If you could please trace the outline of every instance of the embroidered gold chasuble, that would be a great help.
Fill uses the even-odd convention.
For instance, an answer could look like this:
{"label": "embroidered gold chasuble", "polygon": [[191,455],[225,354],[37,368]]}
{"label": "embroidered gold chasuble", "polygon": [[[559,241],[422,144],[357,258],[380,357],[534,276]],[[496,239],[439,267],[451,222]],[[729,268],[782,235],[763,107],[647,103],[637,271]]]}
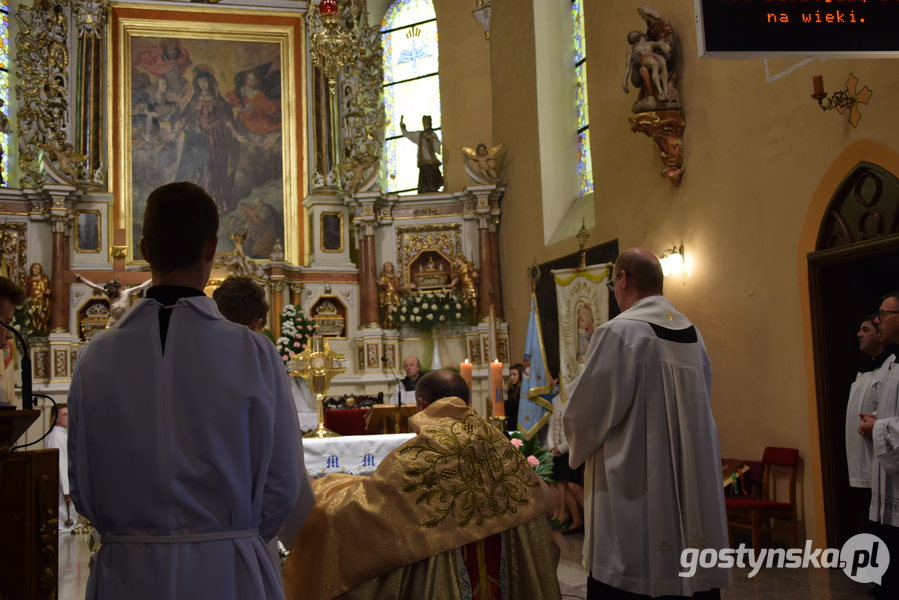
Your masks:
{"label": "embroidered gold chasuble", "polygon": [[[417,435],[385,458],[371,477],[333,474],[313,482],[316,500],[283,570],[288,598],[310,600],[380,598],[560,598],[556,571],[559,553],[551,539],[545,515],[552,508],[551,492],[520,453],[502,434],[456,397],[437,401],[410,419],[410,425]],[[491,551],[499,568],[491,572],[487,565]],[[474,577],[465,576],[466,565]]]}

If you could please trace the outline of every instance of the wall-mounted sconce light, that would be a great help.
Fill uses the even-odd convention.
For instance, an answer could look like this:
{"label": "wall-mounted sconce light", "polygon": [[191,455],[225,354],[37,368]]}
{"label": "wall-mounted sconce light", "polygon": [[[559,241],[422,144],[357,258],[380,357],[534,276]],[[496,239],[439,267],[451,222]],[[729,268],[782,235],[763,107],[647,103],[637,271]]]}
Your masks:
{"label": "wall-mounted sconce light", "polygon": [[680,245],[664,250],[659,258],[662,268],[664,277],[682,274],[685,262],[684,257],[684,247],[682,241]]}
{"label": "wall-mounted sconce light", "polygon": [[848,108],[849,114],[848,121],[855,128],[861,117],[858,107],[859,104],[867,104],[873,92],[866,86],[857,92],[858,79],[851,72],[843,89],[829,95],[824,92],[822,75],[813,75],[813,92],[812,97],[817,101],[822,110],[835,110],[842,115]]}

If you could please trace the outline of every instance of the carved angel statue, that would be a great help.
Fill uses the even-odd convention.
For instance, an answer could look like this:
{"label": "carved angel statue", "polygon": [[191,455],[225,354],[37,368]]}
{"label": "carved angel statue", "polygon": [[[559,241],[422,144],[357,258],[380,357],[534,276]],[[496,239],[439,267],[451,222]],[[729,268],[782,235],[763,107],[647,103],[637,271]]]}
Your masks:
{"label": "carved angel statue", "polygon": [[476,310],[478,298],[478,286],[479,274],[473,263],[466,260],[463,256],[459,255],[453,259],[453,267],[455,275],[451,283],[452,288],[457,292],[463,303],[468,305]]}
{"label": "carved angel statue", "polygon": [[253,277],[261,281],[269,280],[269,276],[265,273],[261,266],[246,255],[244,248],[247,237],[247,230],[233,232],[229,236],[233,243],[234,249],[233,254],[227,255],[218,255],[216,264],[225,267],[231,275]]}
{"label": "carved angel statue", "polygon": [[84,284],[98,292],[105,294],[110,302],[109,315],[106,326],[108,328],[112,326],[127,312],[131,305],[131,296],[142,292],[152,285],[152,279],[149,279],[143,283],[131,288],[123,290],[121,283],[117,280],[112,280],[102,285],[97,284],[76,273],[74,276],[76,280]]}
{"label": "carved angel statue", "polygon": [[487,184],[499,180],[499,174],[502,170],[506,149],[505,144],[500,143],[488,149],[485,143],[479,143],[475,150],[465,146],[461,148],[465,169],[472,183],[481,184]]}
{"label": "carved angel statue", "polygon": [[378,289],[379,303],[382,314],[382,325],[389,328],[396,325],[392,317],[393,311],[399,306],[403,289],[396,276],[394,266],[392,262],[385,262],[377,282]]}
{"label": "carved angel statue", "polygon": [[61,183],[73,183],[84,180],[87,160],[87,155],[75,153],[71,143],[65,143],[60,147],[55,139],[48,144],[39,143],[38,145],[45,153],[43,161],[48,173]]}

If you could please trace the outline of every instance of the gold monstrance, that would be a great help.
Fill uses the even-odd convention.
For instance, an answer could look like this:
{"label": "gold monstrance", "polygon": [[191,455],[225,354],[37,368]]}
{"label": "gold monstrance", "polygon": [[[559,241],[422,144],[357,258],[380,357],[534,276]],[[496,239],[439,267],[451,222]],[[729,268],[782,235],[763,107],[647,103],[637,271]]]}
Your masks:
{"label": "gold monstrance", "polygon": [[299,376],[305,380],[316,397],[318,424],[317,428],[305,434],[303,438],[316,438],[339,437],[340,435],[326,428],[324,424],[324,404],[325,394],[333,377],[346,370],[338,365],[344,359],[345,355],[333,352],[330,348],[328,342],[320,333],[316,332],[311,338],[309,346],[301,353],[294,356],[288,364],[291,376]]}

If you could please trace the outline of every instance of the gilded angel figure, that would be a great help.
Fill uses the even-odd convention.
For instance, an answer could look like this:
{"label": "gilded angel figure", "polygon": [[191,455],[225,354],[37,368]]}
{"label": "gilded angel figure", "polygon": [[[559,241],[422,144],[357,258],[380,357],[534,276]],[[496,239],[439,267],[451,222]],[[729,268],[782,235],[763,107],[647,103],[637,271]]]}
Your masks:
{"label": "gilded angel figure", "polygon": [[451,284],[453,288],[457,292],[463,303],[468,305],[473,309],[477,310],[479,273],[473,264],[461,256],[456,256],[453,260],[455,275]]}
{"label": "gilded angel figure", "polygon": [[461,150],[466,171],[472,183],[487,184],[499,180],[499,174],[502,170],[506,149],[505,144],[500,143],[488,149],[485,143],[479,143],[476,148],[462,147]]}

